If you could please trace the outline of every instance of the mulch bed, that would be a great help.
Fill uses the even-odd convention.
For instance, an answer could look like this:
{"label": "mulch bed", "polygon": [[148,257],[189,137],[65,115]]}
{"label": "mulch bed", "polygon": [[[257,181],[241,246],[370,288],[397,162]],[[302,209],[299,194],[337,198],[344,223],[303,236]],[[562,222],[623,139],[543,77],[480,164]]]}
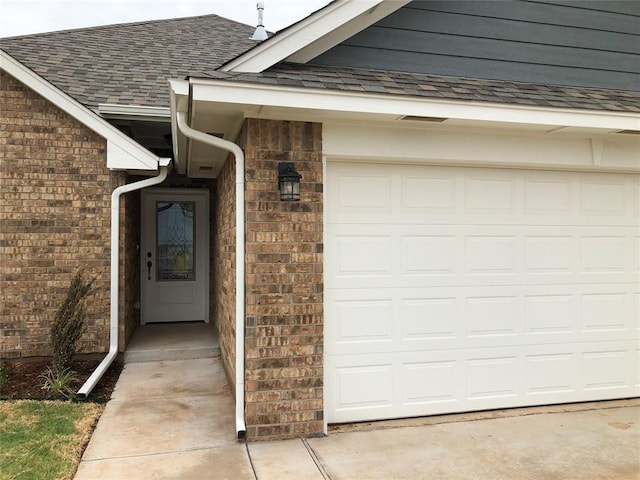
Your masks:
{"label": "mulch bed", "polygon": [[[42,388],[44,382],[40,377],[47,369],[50,363],[48,360],[25,360],[19,361],[3,362],[2,367],[8,371],[9,378],[7,382],[3,384],[0,393],[0,399],[63,399],[65,398]],[[86,400],[97,402],[105,402],[110,399],[113,390],[122,370],[122,365],[115,360],[95,387]],[[70,382],[71,387],[75,392],[82,386],[101,361],[100,359],[78,359],[73,361],[72,369],[75,373],[75,379]]]}

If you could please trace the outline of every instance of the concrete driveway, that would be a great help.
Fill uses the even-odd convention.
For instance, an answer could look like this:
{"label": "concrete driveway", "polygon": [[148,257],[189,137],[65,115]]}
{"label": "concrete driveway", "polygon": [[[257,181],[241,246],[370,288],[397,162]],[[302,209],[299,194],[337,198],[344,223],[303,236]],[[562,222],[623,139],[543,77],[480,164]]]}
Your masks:
{"label": "concrete driveway", "polygon": [[[464,421],[471,416],[450,416],[393,423],[377,423],[361,430],[332,433],[329,437],[288,442],[248,444],[257,478],[263,480],[290,478],[346,480],[365,479],[443,479],[451,480],[486,479],[498,480],[535,479],[640,479],[640,408],[635,405],[616,408],[606,408],[558,413],[535,413],[525,410],[509,412],[506,418],[489,418],[485,414]],[[300,475],[301,467],[278,460],[290,456],[294,450],[300,458],[309,457],[304,469],[306,475]]]}
{"label": "concrete driveway", "polygon": [[640,479],[640,399],[462,415],[453,415],[345,426],[332,429],[328,437],[244,444],[236,442],[233,421],[233,401],[218,358],[127,364],[83,457],[75,480],[169,479],[298,480],[438,479],[442,480],[465,479],[530,479],[613,480]]}

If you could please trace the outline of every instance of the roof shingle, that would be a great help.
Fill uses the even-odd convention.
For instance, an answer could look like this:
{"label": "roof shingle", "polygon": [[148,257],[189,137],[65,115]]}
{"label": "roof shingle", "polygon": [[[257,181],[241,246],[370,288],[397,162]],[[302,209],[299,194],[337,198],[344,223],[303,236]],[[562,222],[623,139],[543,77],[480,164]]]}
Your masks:
{"label": "roof shingle", "polygon": [[481,102],[589,110],[601,110],[640,113],[640,92],[623,91],[566,86],[543,85],[520,82],[477,79],[428,75],[416,73],[384,71],[354,68],[283,63],[260,73],[232,73],[200,69],[199,77],[227,81],[313,88],[429,98]]}
{"label": "roof shingle", "polygon": [[169,107],[169,91],[167,79],[183,79],[195,68],[215,69],[227,61],[254,46],[255,42],[249,39],[255,28],[215,15],[201,16],[96,27],[0,39],[1,49],[89,108],[95,109],[101,103],[131,104],[140,106]]}
{"label": "roof shingle", "polygon": [[249,38],[255,28],[214,15],[202,16],[107,26],[0,39],[0,47],[10,55],[89,108],[95,109],[101,103],[108,103],[155,107],[169,107],[168,79],[183,79],[189,76],[235,82],[246,82],[291,87],[428,98],[505,104],[640,113],[640,92],[536,84],[519,82],[440,76],[416,73],[373,70],[357,68],[281,63],[261,73],[230,73],[217,70],[224,63],[255,46]]}

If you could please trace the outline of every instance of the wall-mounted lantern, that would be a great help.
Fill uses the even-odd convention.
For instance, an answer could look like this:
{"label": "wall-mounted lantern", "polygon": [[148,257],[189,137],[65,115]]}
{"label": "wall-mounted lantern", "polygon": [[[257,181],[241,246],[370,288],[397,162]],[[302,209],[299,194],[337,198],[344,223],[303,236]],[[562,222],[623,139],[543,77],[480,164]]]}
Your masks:
{"label": "wall-mounted lantern", "polygon": [[294,168],[293,163],[287,162],[280,162],[278,165],[278,179],[281,201],[300,201],[300,182],[301,176]]}

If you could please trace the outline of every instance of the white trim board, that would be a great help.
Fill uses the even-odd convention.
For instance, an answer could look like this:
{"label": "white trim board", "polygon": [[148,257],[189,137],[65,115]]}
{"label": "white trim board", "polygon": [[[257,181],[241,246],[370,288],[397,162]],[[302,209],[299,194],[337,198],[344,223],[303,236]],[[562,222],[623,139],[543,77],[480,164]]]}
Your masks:
{"label": "white trim board", "polygon": [[0,65],[3,70],[34,91],[102,137],[107,141],[107,167],[111,170],[157,170],[161,159],[124,134],[86,107],[41,77],[5,52],[0,49]]}
{"label": "white trim board", "polygon": [[305,62],[315,57],[395,11],[410,1],[408,0],[337,0],[253,48],[222,66],[221,71],[246,72],[260,72],[284,60],[298,62]]}
{"label": "white trim board", "polygon": [[532,134],[526,132],[522,134],[499,132],[429,131],[386,126],[360,125],[350,125],[343,123],[324,123],[323,128],[323,154],[328,160],[345,159],[354,162],[366,161],[374,163],[444,165],[577,171],[640,173],[640,139],[627,136],[610,135],[594,139],[590,138],[550,136],[544,133]]}

